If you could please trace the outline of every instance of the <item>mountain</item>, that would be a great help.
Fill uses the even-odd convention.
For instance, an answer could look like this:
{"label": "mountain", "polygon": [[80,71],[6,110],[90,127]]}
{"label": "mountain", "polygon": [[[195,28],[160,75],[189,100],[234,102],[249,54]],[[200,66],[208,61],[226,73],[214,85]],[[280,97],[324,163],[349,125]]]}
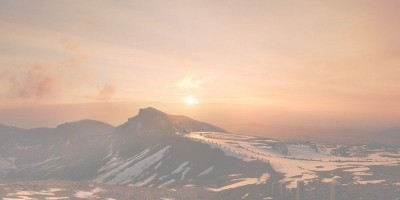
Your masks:
{"label": "mountain", "polygon": [[56,132],[61,133],[95,133],[93,134],[99,133],[110,132],[115,128],[111,125],[100,121],[86,119],[84,120],[83,120],[72,122],[65,123],[57,126],[56,131]]}
{"label": "mountain", "polygon": [[398,127],[392,127],[390,128],[377,131],[376,131],[366,134],[367,135],[362,137],[366,138],[370,143],[379,144],[383,144],[388,145],[399,146],[400,144],[400,127],[396,126]]}
{"label": "mountain", "polygon": [[4,135],[7,134],[11,134],[22,131],[23,129],[18,128],[10,126],[5,126],[7,125],[0,124],[0,134]]}
{"label": "mountain", "polygon": [[120,126],[115,127],[102,122],[91,120],[85,120],[61,124],[55,128],[15,129],[4,128],[4,133],[0,133],[0,178],[12,180],[82,180],[110,184],[161,187],[193,185],[198,186],[209,186],[216,185],[234,180],[236,177],[229,175],[236,174],[245,177],[259,177],[267,171],[274,172],[270,166],[258,161],[245,162],[218,148],[189,139],[185,135],[192,131],[201,132],[226,132],[224,129],[180,115],[170,115],[153,108],[139,109],[139,113]]}
{"label": "mountain", "polygon": [[84,178],[89,178],[94,172],[88,173],[86,169],[81,166],[84,165],[94,167],[100,163],[96,160],[100,158],[98,153],[104,152],[101,144],[105,142],[105,138],[115,129],[112,126],[102,122],[91,120],[83,120],[81,121],[66,123],[53,128],[20,129],[12,134],[1,135],[0,142],[0,170],[0,174],[4,177],[20,180],[30,180],[56,178],[61,179],[68,178],[74,180]]}
{"label": "mountain", "polygon": [[384,137],[400,137],[400,127],[393,127],[391,128],[385,129],[377,132],[374,134]]}
{"label": "mountain", "polygon": [[360,144],[383,145],[397,146],[400,145],[400,127],[396,127],[375,131],[371,131],[355,129],[341,128],[327,128],[308,126],[292,126],[284,124],[270,126],[263,124],[255,123],[241,124],[237,123],[233,128],[234,132],[246,135],[253,135],[281,140],[302,141],[309,141],[322,142],[346,144]]}
{"label": "mountain", "polygon": [[[337,139],[331,143],[318,142],[282,141],[253,136],[230,133],[221,128],[180,115],[171,115],[153,108],[139,109],[138,115],[128,119],[126,123],[115,127],[99,121],[87,120],[65,123],[53,128],[22,129],[1,125],[0,130],[0,186],[12,183],[21,183],[22,190],[14,187],[15,193],[9,193],[5,196],[21,194],[25,190],[37,189],[39,194],[47,194],[37,183],[53,186],[58,183],[71,192],[88,194],[103,191],[103,188],[112,188],[104,198],[127,199],[124,190],[135,194],[139,191],[152,191],[145,194],[146,198],[161,199],[177,197],[173,193],[197,199],[270,199],[275,183],[284,183],[293,196],[297,181],[304,181],[309,192],[320,192],[314,199],[324,199],[329,185],[331,181],[340,181],[344,185],[365,184],[367,192],[370,186],[375,184],[393,186],[398,183],[399,177],[392,175],[399,170],[400,147],[392,147],[373,145],[337,144]],[[359,140],[370,141],[372,137],[380,141],[388,136],[394,143],[398,142],[398,129],[394,128],[377,133],[366,134]],[[116,198],[117,189],[122,194],[121,198]],[[159,194],[157,198],[153,195],[153,191]],[[357,134],[350,130],[353,137]],[[35,185],[27,187],[26,183]],[[88,192],[83,191],[91,187]],[[346,195],[353,193],[349,191]]]}
{"label": "mountain", "polygon": [[152,134],[156,133],[161,134],[170,134],[196,132],[202,131],[221,132],[227,132],[221,128],[215,126],[210,124],[194,120],[185,116],[179,115],[170,115],[151,107],[147,107],[149,108],[140,109],[138,115],[131,118],[124,124],[116,128],[121,132],[126,132],[140,134]]}

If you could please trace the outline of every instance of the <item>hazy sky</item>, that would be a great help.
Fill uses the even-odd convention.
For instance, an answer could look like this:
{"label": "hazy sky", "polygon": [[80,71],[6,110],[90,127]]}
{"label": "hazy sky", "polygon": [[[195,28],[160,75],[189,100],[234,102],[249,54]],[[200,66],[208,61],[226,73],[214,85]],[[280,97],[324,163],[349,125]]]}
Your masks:
{"label": "hazy sky", "polygon": [[[236,1],[232,0],[166,1],[145,0],[141,1],[8,1],[0,0],[0,123],[24,127],[54,126],[62,122],[88,118],[101,120],[117,125],[134,115],[139,107],[153,106],[170,113],[183,114],[219,125],[232,130],[237,130],[251,124],[269,127],[307,127],[371,129],[400,125],[400,1],[353,0],[339,1]],[[189,106],[184,103],[188,95],[198,100],[198,105]]]}

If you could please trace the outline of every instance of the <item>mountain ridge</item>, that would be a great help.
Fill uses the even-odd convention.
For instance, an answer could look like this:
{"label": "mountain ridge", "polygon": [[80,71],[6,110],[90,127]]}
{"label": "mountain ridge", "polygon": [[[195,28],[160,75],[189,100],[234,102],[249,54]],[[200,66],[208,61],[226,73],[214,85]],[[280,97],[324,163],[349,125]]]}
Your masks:
{"label": "mountain ridge", "polygon": [[224,131],[224,130],[208,123],[198,121],[182,115],[170,115],[153,108],[142,108],[135,116],[130,118],[126,123],[116,127],[94,120],[82,120],[61,124],[55,128],[28,129],[14,134],[0,134],[0,177],[9,180],[77,180],[92,181],[101,183],[157,187],[182,186],[187,184],[202,185],[215,185],[227,179],[232,181],[236,177],[229,177],[230,174],[242,174],[246,177],[259,177],[269,169],[269,165],[254,161],[246,162],[221,150],[202,143],[188,139],[185,135],[192,131],[209,132]]}
{"label": "mountain ridge", "polygon": [[127,122],[123,124],[116,127],[117,130],[121,132],[137,132],[141,134],[146,133],[176,134],[177,133],[183,134],[188,133],[192,131],[207,131],[224,132],[228,132],[221,128],[211,124],[204,122],[198,121],[183,115],[173,115],[165,113],[152,107],[148,107],[140,109],[137,115],[133,117],[129,118]]}
{"label": "mountain ridge", "polygon": [[[13,126],[9,126],[4,124],[0,124],[0,132],[11,131],[9,130],[20,131],[26,131],[44,129],[53,129],[57,130],[81,126],[88,126],[97,125],[101,126],[105,129],[113,129],[122,130],[128,128],[135,129],[134,124],[138,121],[144,123],[145,129],[144,131],[152,131],[147,128],[150,127],[154,127],[156,123],[154,122],[157,120],[161,120],[164,125],[170,123],[174,125],[173,127],[164,127],[166,132],[170,134],[173,133],[178,133],[175,131],[182,131],[182,133],[187,133],[191,131],[205,131],[228,132],[224,129],[216,126],[209,123],[204,122],[193,119],[184,115],[168,114],[157,109],[153,107],[148,107],[144,108],[140,108],[138,113],[134,116],[129,118],[125,123],[118,125],[114,126],[106,122],[98,120],[90,119],[83,119],[67,122],[62,123],[53,128],[51,127],[43,127],[25,128],[21,128]],[[159,127],[157,128],[162,128],[162,124],[158,123]],[[194,126],[193,130],[188,127]],[[123,131],[129,131],[128,129]]]}

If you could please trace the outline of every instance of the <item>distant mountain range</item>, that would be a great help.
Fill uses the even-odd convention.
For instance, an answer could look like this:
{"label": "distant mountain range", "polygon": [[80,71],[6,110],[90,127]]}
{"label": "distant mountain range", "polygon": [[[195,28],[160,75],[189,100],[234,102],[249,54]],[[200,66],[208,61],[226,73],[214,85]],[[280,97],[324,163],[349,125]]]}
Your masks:
{"label": "distant mountain range", "polygon": [[347,129],[333,128],[331,129],[305,126],[289,126],[285,125],[277,126],[269,126],[264,124],[254,123],[250,123],[246,124],[237,124],[233,132],[244,134],[248,134],[271,138],[283,140],[312,141],[351,144],[365,144],[388,145],[400,145],[400,127],[394,127],[377,131],[365,131],[353,129]]}
{"label": "distant mountain range", "polygon": [[0,125],[0,178],[15,180],[88,180],[102,183],[160,187],[194,185],[213,185],[235,179],[230,174],[239,174],[249,177],[258,177],[268,170],[271,174],[275,173],[270,166],[257,161],[245,162],[237,158],[228,156],[221,150],[202,143],[190,140],[182,136],[192,131],[201,132],[226,132],[224,129],[180,115],[169,115],[153,108],[139,109],[139,113],[120,126],[115,127],[103,122],[92,120],[84,120],[62,124],[54,128],[23,129]]}

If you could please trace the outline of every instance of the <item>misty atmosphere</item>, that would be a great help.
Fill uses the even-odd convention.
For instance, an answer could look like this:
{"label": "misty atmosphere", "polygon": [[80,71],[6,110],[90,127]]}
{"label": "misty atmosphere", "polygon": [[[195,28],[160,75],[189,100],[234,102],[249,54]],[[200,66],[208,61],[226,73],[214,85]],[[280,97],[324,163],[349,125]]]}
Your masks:
{"label": "misty atmosphere", "polygon": [[132,200],[400,200],[400,36],[400,2],[395,0],[381,1],[367,0],[331,1],[203,0],[94,1],[0,0],[0,200],[52,200],[75,199]]}

